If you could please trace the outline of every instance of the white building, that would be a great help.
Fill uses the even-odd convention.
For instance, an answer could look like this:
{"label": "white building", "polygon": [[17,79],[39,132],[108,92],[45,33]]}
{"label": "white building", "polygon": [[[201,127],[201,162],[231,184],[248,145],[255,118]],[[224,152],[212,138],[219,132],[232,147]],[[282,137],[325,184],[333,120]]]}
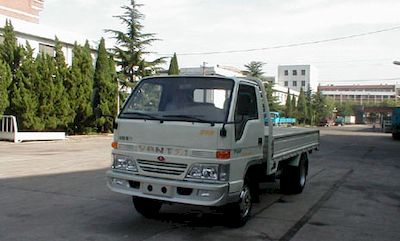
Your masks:
{"label": "white building", "polygon": [[300,91],[301,87],[305,92],[309,87],[313,91],[317,91],[318,85],[318,76],[317,69],[310,65],[279,65],[278,70],[277,77],[279,85],[289,88],[292,90]]}
{"label": "white building", "polygon": [[[285,105],[286,103],[288,91],[289,88],[276,84],[275,83],[272,87],[273,91],[273,96],[276,97],[277,100],[280,105]],[[296,99],[297,102],[300,93],[298,91],[294,90],[289,90],[289,92],[292,98],[294,96]]]}
{"label": "white building", "polygon": [[186,68],[180,68],[180,75],[215,75],[219,76],[236,77],[245,77],[242,72],[242,71],[236,68],[227,66],[223,66],[217,65],[218,66],[213,66],[209,67],[205,66]]}
{"label": "white building", "polygon": [[[4,40],[2,33],[4,27],[7,19],[11,21],[16,35],[18,44],[25,46],[27,41],[34,50],[34,56],[43,52],[53,56],[54,54],[55,37],[57,36],[63,47],[62,49],[66,59],[67,64],[72,64],[72,51],[75,41],[80,45],[84,45],[86,41],[85,37],[81,35],[48,27],[32,21],[28,21],[21,17],[17,16],[13,17],[6,12],[0,12],[0,43]],[[94,41],[89,40],[89,44],[92,50],[92,56],[94,60],[98,43]],[[0,2],[0,10],[2,6]]]}

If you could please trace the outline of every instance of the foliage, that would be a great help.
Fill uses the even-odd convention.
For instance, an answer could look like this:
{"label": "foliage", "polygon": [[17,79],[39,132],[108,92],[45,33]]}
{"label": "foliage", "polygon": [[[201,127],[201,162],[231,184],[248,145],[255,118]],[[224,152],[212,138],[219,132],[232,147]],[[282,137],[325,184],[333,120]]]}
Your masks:
{"label": "foliage", "polygon": [[9,65],[11,71],[14,76],[16,72],[20,65],[20,61],[23,56],[23,48],[19,46],[18,46],[16,37],[12,23],[8,20],[6,20],[6,23],[3,29],[3,38],[4,38],[3,42],[0,46],[0,55],[2,60]]}
{"label": "foliage", "polygon": [[343,102],[342,104],[338,103],[336,104],[337,108],[337,115],[340,116],[351,116],[355,114],[354,108],[355,104],[356,103],[350,102]]}
{"label": "foliage", "polygon": [[8,90],[8,88],[12,80],[12,77],[10,67],[0,59],[0,116],[1,116],[9,105]]}
{"label": "foliage", "polygon": [[55,108],[55,113],[58,119],[58,127],[64,129],[68,129],[69,125],[74,121],[75,116],[75,112],[71,106],[70,101],[68,97],[67,88],[66,88],[68,80],[67,81],[68,75],[68,67],[65,61],[64,53],[63,53],[61,44],[57,37],[55,39],[55,55],[54,59],[55,67],[54,78],[54,82],[56,93],[56,97],[54,101]]}
{"label": "foliage", "polygon": [[299,95],[296,110],[297,108],[297,117],[299,121],[300,122],[304,124],[305,124],[308,114],[308,110],[307,105],[305,93],[303,90],[303,88],[300,89],[300,93]]}
{"label": "foliage", "polygon": [[117,113],[117,95],[118,90],[114,62],[107,52],[105,46],[105,42],[102,37],[98,49],[98,56],[96,62],[96,66],[94,76],[93,103],[93,110],[95,117],[95,125],[98,131],[103,132],[108,132],[112,131],[113,117],[115,117]]}
{"label": "foliage", "polygon": [[38,98],[37,80],[39,79],[37,72],[35,60],[33,57],[33,50],[27,42],[24,56],[26,56],[22,59],[20,68],[16,71],[15,80],[13,84],[13,90],[14,96],[12,100],[11,100],[14,112],[13,115],[15,115],[18,123],[18,128],[26,130],[40,130],[44,129],[44,125],[40,118],[37,115],[39,105]]}
{"label": "foliage", "polygon": [[141,22],[145,16],[138,9],[143,5],[137,4],[135,0],[131,0],[129,5],[122,6],[122,8],[125,12],[121,15],[115,16],[126,26],[127,32],[116,30],[106,30],[106,32],[113,34],[116,41],[116,45],[113,50],[117,64],[120,68],[119,74],[118,76],[122,86],[129,87],[139,78],[152,74],[160,63],[164,63],[164,58],[159,58],[153,61],[149,61],[145,60],[144,55],[150,53],[145,49],[150,46],[154,41],[158,40],[153,33],[142,33],[143,27]]}
{"label": "foliage", "polygon": [[290,116],[293,117],[297,118],[297,105],[296,98],[293,94],[291,100],[292,115]]}
{"label": "foliage", "polygon": [[264,73],[262,70],[263,66],[265,63],[258,61],[251,61],[251,62],[245,65],[244,65],[246,69],[249,73],[248,75],[252,77],[261,78]]}
{"label": "foliage", "polygon": [[270,111],[279,111],[281,109],[280,107],[276,96],[273,96],[273,93],[272,84],[264,82],[264,89],[265,87],[268,102]]}
{"label": "foliage", "polygon": [[290,90],[288,89],[286,102],[285,105],[285,110],[284,112],[286,117],[292,117],[293,115],[292,101],[291,100]]}
{"label": "foliage", "polygon": [[71,67],[69,85],[67,89],[70,94],[70,102],[75,112],[74,125],[72,131],[75,133],[82,133],[88,130],[91,120],[93,111],[92,110],[92,103],[93,81],[94,69],[93,71],[92,59],[88,42],[86,42],[85,47],[79,46],[76,42],[73,49],[73,54],[74,56]]}
{"label": "foliage", "polygon": [[179,75],[179,69],[177,57],[176,53],[174,53],[173,57],[171,59],[168,72],[168,75]]}

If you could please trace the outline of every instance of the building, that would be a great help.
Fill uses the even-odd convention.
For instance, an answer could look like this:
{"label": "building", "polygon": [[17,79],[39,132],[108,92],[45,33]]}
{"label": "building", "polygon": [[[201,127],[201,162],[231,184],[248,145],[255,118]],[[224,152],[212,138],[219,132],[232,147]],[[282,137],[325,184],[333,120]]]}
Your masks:
{"label": "building", "polygon": [[209,67],[205,66],[196,67],[188,68],[180,68],[180,75],[215,75],[219,76],[236,77],[245,77],[245,75],[243,75],[242,71],[236,68],[227,66],[223,66],[217,65],[218,66],[213,66]]}
{"label": "building", "polygon": [[280,85],[296,91],[300,91],[300,89],[307,90],[309,87],[313,91],[317,91],[318,83],[318,74],[316,68],[310,65],[278,65],[278,70],[277,77],[279,86]]}
{"label": "building", "polygon": [[[72,64],[72,50],[75,42],[82,45],[86,43],[86,38],[79,34],[52,28],[39,24],[39,10],[42,9],[44,1],[42,0],[17,0],[19,1],[11,0],[2,0],[0,3],[0,43],[3,41],[2,32],[7,19],[11,21],[17,38],[18,44],[25,45],[27,41],[34,50],[34,56],[42,52],[54,56],[54,52],[55,39],[56,35],[63,47],[62,49],[66,59],[67,64]],[[88,41],[92,51],[93,58],[95,56],[98,43],[94,41]]]}
{"label": "building", "polygon": [[323,95],[330,97],[337,101],[341,103],[346,102],[354,102],[352,103],[363,105],[363,104],[372,103],[374,104],[389,100],[400,101],[400,86],[383,84],[380,85],[337,85],[319,86],[318,88]]}
{"label": "building", "polygon": [[9,18],[19,19],[25,21],[33,23],[39,23],[39,13],[43,8],[44,0],[1,0],[0,5],[0,15],[5,16]]}
{"label": "building", "polygon": [[292,98],[294,96],[296,99],[297,102],[300,93],[298,91],[289,89],[290,88],[286,87],[276,84],[275,84],[272,86],[273,92],[272,96],[276,97],[277,100],[279,105],[285,105],[286,103],[288,91],[288,90],[291,92],[289,92]]}

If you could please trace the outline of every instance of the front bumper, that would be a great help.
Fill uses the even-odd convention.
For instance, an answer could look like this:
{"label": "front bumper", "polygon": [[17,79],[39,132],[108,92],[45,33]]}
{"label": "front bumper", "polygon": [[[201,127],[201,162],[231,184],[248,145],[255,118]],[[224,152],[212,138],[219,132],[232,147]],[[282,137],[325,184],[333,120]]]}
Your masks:
{"label": "front bumper", "polygon": [[106,172],[107,178],[107,185],[112,191],[133,196],[160,200],[162,201],[187,204],[206,206],[221,206],[225,204],[237,201],[239,198],[239,193],[229,193],[229,183],[216,184],[192,182],[148,177],[136,175],[121,173],[109,170]]}

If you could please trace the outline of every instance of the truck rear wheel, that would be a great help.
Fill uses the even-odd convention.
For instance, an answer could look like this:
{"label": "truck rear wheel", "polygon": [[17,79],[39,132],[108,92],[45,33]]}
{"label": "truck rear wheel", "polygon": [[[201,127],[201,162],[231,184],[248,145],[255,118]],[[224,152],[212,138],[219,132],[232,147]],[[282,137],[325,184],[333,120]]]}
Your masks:
{"label": "truck rear wheel", "polygon": [[280,188],[283,193],[288,194],[297,194],[301,193],[305,186],[308,169],[308,161],[306,155],[302,155],[298,166],[293,166],[287,165],[283,167],[282,173],[280,179]]}
{"label": "truck rear wheel", "polygon": [[234,227],[240,227],[244,225],[247,221],[249,219],[252,207],[252,197],[250,187],[247,181],[245,181],[240,194],[240,198],[238,202],[230,204],[228,204],[225,208],[225,215],[227,216],[228,224],[229,226]]}
{"label": "truck rear wheel", "polygon": [[146,198],[136,197],[132,197],[132,200],[136,210],[142,215],[145,217],[149,218],[153,218],[157,216],[158,215],[162,205],[162,202],[155,200]]}

